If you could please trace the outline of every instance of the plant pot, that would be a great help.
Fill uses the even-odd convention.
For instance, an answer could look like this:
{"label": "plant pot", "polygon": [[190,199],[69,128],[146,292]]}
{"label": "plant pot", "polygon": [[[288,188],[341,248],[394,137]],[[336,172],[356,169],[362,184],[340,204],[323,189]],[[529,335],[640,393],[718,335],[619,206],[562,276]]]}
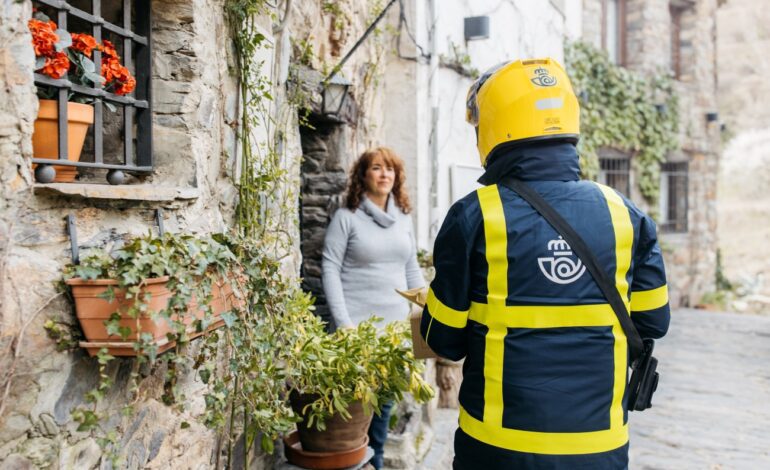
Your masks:
{"label": "plant pot", "polygon": [[292,391],[290,395],[292,410],[304,419],[297,426],[299,438],[303,450],[311,452],[336,452],[349,451],[361,447],[368,440],[368,429],[373,416],[373,412],[365,413],[361,402],[354,402],[347,408],[352,418],[345,420],[340,414],[335,414],[325,421],[326,428],[323,432],[306,426],[307,420],[306,414],[302,411],[304,407],[317,399],[315,395],[302,394]]}
{"label": "plant pot", "polygon": [[304,450],[300,442],[299,434],[297,431],[293,431],[283,439],[284,443],[284,452],[289,463],[303,468],[315,470],[332,470],[348,468],[358,465],[367,457],[368,436],[366,436],[363,444],[357,448],[348,451],[332,452],[312,452]]}
{"label": "plant pot", "polygon": [[[220,320],[220,316],[223,312],[242,307],[245,302],[243,298],[237,296],[234,292],[230,281],[224,278],[220,278],[215,280],[212,284],[211,294],[212,298],[209,305],[212,313],[212,324],[217,324]],[[203,319],[205,315],[205,311],[200,307],[195,297],[192,298],[187,314],[182,321],[188,327],[195,319]],[[245,278],[239,275],[238,282],[241,284],[245,283]]]}
{"label": "plant pot", "polygon": [[[34,123],[33,144],[33,157],[41,159],[59,159],[58,144],[58,100],[40,100],[38,116]],[[78,162],[89,126],[94,122],[94,108],[90,105],[72,102],[68,102],[67,109],[68,161]],[[74,181],[78,171],[76,167],[69,166],[53,165],[56,172],[55,182],[70,182]]]}
{"label": "plant pot", "polygon": [[[118,282],[112,279],[84,280],[80,278],[69,279],[65,282],[71,287],[75,303],[76,314],[87,341],[92,343],[131,342],[138,340],[137,321],[141,333],[150,333],[155,341],[166,341],[166,335],[172,331],[170,323],[164,319],[152,320],[150,312],[159,312],[167,307],[171,294],[167,288],[168,276],[146,280],[140,291],[140,295],[147,293],[151,295],[148,305],[148,313],[141,315],[137,320],[124,314],[136,301],[126,299],[124,290],[117,288]],[[125,340],[116,335],[108,335],[105,323],[115,311],[126,317],[120,319],[120,325],[131,329],[131,333]],[[118,347],[108,347],[110,354],[124,356],[134,356],[138,353],[132,348]],[[101,297],[111,285],[116,296],[111,302]],[[169,349],[174,343],[164,343],[158,352]],[[99,348],[88,348],[90,354],[95,355]]]}

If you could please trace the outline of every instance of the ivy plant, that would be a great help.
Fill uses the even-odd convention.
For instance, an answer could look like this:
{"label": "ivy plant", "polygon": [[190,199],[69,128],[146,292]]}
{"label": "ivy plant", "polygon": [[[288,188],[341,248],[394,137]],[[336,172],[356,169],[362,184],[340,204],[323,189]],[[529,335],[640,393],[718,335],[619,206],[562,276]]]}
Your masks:
{"label": "ivy plant", "polygon": [[605,146],[631,153],[634,164],[638,170],[638,185],[642,194],[653,205],[658,199],[660,181],[660,163],[665,161],[667,154],[679,147],[679,108],[673,80],[669,72],[661,72],[648,77],[612,63],[605,52],[583,42],[570,42],[565,45],[565,59],[566,67],[576,93],[581,99],[581,138],[578,147],[583,175],[594,180],[598,173],[598,151]]}

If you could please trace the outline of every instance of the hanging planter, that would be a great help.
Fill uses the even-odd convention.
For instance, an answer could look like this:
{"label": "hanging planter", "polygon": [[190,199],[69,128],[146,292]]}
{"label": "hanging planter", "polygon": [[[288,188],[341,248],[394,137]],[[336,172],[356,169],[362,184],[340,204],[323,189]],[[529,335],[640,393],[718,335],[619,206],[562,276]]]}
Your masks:
{"label": "hanging planter", "polygon": [[160,237],[150,236],[133,240],[111,254],[101,250],[94,250],[78,264],[65,267],[65,282],[71,289],[77,316],[86,339],[79,344],[95,357],[103,347],[113,356],[130,356],[145,355],[151,357],[170,349],[181,341],[186,342],[224,325],[223,313],[243,306],[243,297],[235,286],[236,282],[244,283],[234,267],[234,256],[227,247],[212,239],[166,234]]}
{"label": "hanging planter", "polygon": [[[146,279],[141,283],[136,297],[145,301],[146,311],[134,318],[127,312],[135,312],[138,308],[136,299],[126,299],[126,289],[119,288],[119,281],[112,279],[98,279],[88,280],[80,278],[74,278],[64,281],[71,287],[77,317],[86,339],[82,344],[91,356],[95,356],[102,347],[106,347],[112,356],[136,356],[138,351],[132,345],[140,339],[140,334],[149,334],[161,353],[169,349],[175,344],[167,340],[167,336],[172,330],[171,322],[160,313],[166,311],[171,294],[168,288],[169,276]],[[114,315],[118,316],[117,322],[111,322]]]}

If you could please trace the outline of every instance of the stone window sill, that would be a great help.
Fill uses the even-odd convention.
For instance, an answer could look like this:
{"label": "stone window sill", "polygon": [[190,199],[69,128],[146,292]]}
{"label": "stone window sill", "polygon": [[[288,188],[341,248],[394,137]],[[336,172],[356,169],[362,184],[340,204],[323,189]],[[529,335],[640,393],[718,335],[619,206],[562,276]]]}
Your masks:
{"label": "stone window sill", "polygon": [[159,203],[169,203],[191,201],[199,197],[200,193],[198,188],[186,187],[166,187],[154,185],[122,185],[94,184],[60,183],[54,183],[42,184],[38,183],[33,186],[34,194],[45,195],[62,196],[100,200],[125,201]]}

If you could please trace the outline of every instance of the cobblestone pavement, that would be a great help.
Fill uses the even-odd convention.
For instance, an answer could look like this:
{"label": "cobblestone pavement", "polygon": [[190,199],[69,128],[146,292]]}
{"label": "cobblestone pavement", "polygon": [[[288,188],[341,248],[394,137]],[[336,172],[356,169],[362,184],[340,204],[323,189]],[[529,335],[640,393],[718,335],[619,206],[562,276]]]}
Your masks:
{"label": "cobblestone pavement", "polygon": [[[770,469],[770,317],[729,313],[718,313],[684,309],[674,312],[669,335],[656,343],[656,356],[660,362],[661,382],[653,401],[653,408],[642,413],[631,413],[631,469],[682,470]],[[453,410],[440,410],[435,422],[436,439],[420,470],[451,470],[453,432],[456,427],[457,413]]]}

